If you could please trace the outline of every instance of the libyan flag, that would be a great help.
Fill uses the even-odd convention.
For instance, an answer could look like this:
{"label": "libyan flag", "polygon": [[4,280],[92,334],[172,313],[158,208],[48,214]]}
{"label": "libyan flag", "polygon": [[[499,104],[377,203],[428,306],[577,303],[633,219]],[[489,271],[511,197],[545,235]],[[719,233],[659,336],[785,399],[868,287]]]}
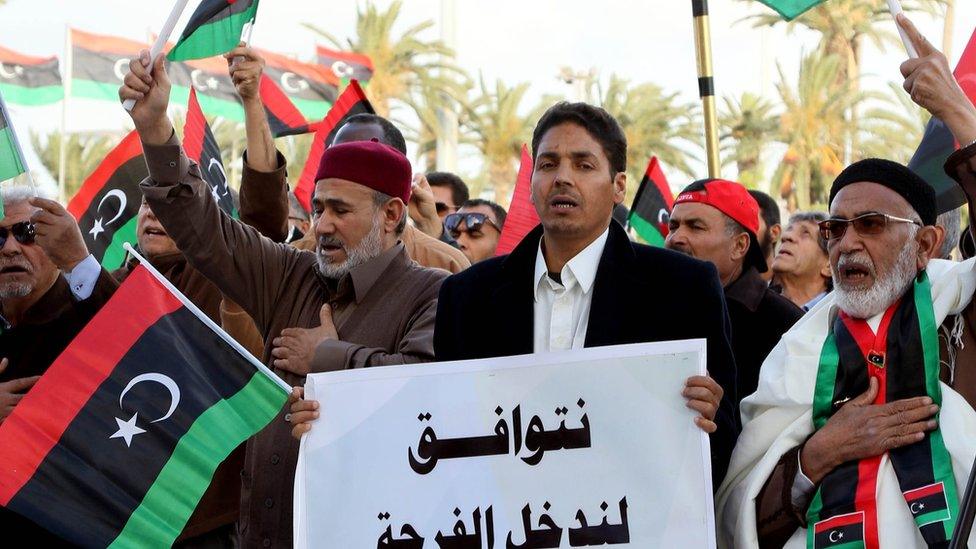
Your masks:
{"label": "libyan flag", "polygon": [[125,260],[124,243],[136,244],[136,220],[143,196],[138,184],[149,175],[144,158],[140,138],[133,130],[103,160],[96,170],[85,180],[82,186],[69,203],[67,209],[78,222],[88,249],[106,270],[111,271],[120,268]]}
{"label": "libyan flag", "polygon": [[[935,189],[938,209],[941,214],[966,204],[967,198],[961,187],[944,172],[944,165],[949,156],[960,147],[943,120],[933,117],[929,122],[919,145],[908,166]],[[974,33],[962,55],[954,72],[954,76],[971,102],[976,100],[976,33]]]}
{"label": "libyan flag", "polygon": [[216,326],[157,273],[151,272],[143,261],[117,290],[113,297],[58,358],[0,426],[0,505],[23,515],[71,543],[86,547],[169,547],[179,535],[211,481],[215,468],[238,446],[269,423],[286,402],[288,387]]}
{"label": "libyan flag", "polygon": [[785,19],[789,21],[795,18],[826,0],[758,0],[762,3],[775,10]]}
{"label": "libyan flag", "polygon": [[58,61],[56,57],[44,58],[27,56],[0,46],[0,90],[8,101],[12,103],[34,106],[55,103],[63,99],[63,90]]}
{"label": "libyan flag", "polygon": [[[25,172],[25,164],[20,154],[13,128],[7,118],[7,111],[4,104],[2,95],[0,95],[0,182],[14,177]],[[0,203],[0,217],[2,217],[2,203]]]}
{"label": "libyan flag", "polygon": [[219,147],[197,99],[196,91],[191,89],[188,104],[183,141],[184,150],[187,156],[198,163],[204,180],[210,187],[212,196],[222,210],[232,217],[238,217],[228,185]]}
{"label": "libyan flag", "polygon": [[327,146],[331,144],[337,132],[345,123],[347,119],[357,114],[376,113],[357,80],[352,80],[347,88],[341,93],[325,118],[315,125],[316,129],[313,141],[302,172],[294,190],[297,198],[306,211],[311,211],[311,200],[315,184],[315,178],[321,158]]}
{"label": "libyan flag", "polygon": [[661,169],[657,157],[652,157],[645,172],[630,210],[628,221],[629,226],[647,243],[654,246],[663,247],[668,231],[669,216],[673,206],[673,199],[669,185]]}
{"label": "libyan flag", "polygon": [[204,58],[222,54],[234,49],[239,44],[243,27],[249,22],[253,23],[258,7],[258,0],[202,0],[186,26],[183,33],[175,47],[170,51],[167,57],[172,61],[180,61]]}

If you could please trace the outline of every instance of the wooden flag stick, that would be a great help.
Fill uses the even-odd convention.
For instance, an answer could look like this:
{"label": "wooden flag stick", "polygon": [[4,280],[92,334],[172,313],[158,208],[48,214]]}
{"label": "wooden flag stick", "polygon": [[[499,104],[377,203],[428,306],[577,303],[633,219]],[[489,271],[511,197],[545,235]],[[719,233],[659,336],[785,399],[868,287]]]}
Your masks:
{"label": "wooden flag stick", "polygon": [[[149,64],[144,66],[152,67],[158,56],[162,51],[166,43],[169,39],[173,31],[189,0],[176,0],[176,1],[155,42],[150,49],[150,56]],[[131,111],[135,104],[135,100],[127,99],[122,105],[127,111]]]}
{"label": "wooden flag stick", "polygon": [[718,127],[713,75],[710,36],[710,26],[707,0],[692,0],[694,23],[699,92],[703,105],[707,165],[709,178],[719,178],[722,170],[719,158]]}
{"label": "wooden flag stick", "polygon": [[897,21],[897,15],[903,13],[900,0],[887,0],[889,10],[895,23],[904,46],[910,58],[914,59],[918,58],[918,54],[913,45],[907,33]]}

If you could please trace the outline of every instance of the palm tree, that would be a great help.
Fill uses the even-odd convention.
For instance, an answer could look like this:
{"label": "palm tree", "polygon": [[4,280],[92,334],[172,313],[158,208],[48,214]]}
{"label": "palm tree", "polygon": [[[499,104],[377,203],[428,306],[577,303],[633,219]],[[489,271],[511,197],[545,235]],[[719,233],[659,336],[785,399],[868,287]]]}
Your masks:
{"label": "palm tree", "polygon": [[859,149],[854,154],[859,158],[876,157],[890,159],[905,164],[911,159],[921,140],[931,115],[912,101],[899,84],[889,83],[889,89],[893,98],[874,106],[864,113],[860,129],[863,136]]}
{"label": "palm tree", "polygon": [[625,79],[612,74],[605,90],[597,83],[599,105],[615,117],[621,126],[627,139],[627,165],[628,179],[634,184],[628,185],[627,202],[631,201],[650,157],[655,156],[664,164],[692,177],[697,173],[691,164],[702,145],[702,135],[699,106],[695,103],[681,101],[678,93],[667,93],[658,85],[651,83],[643,83],[633,86]]}
{"label": "palm tree", "polygon": [[[117,145],[120,140],[119,136],[74,133],[68,135],[66,146],[66,167],[65,176],[67,197],[73,197],[86,179],[98,166],[109,152]],[[53,132],[42,136],[31,131],[30,136],[31,142],[41,162],[50,173],[57,174],[59,170],[60,147],[62,134],[58,132]]]}
{"label": "palm tree", "polygon": [[726,164],[735,164],[738,172],[738,181],[751,188],[755,188],[763,178],[765,172],[762,160],[762,154],[770,142],[774,140],[779,127],[779,116],[773,112],[775,107],[767,100],[746,91],[739,99],[727,96],[723,98],[724,108],[719,118],[723,154]]}
{"label": "palm tree", "polygon": [[437,163],[437,138],[441,131],[441,125],[438,110],[447,109],[457,114],[459,126],[462,131],[459,136],[459,145],[476,145],[477,141],[470,131],[473,119],[476,115],[463,90],[457,89],[448,94],[429,86],[423,85],[418,92],[403,99],[417,117],[416,125],[408,121],[395,118],[394,122],[400,127],[405,129],[404,134],[406,139],[416,144],[418,148],[417,159],[422,160],[427,170],[434,170]]}
{"label": "palm tree", "polygon": [[393,33],[402,5],[401,0],[395,0],[386,11],[381,11],[372,3],[367,3],[364,10],[357,10],[356,37],[341,41],[323,29],[309,23],[303,24],[339,49],[346,49],[369,56],[373,63],[374,73],[368,84],[368,95],[378,114],[388,117],[394,100],[403,100],[424,86],[449,94],[458,89],[459,83],[470,80],[464,72],[445,60],[455,53],[440,40],[423,40],[419,36],[434,25],[433,21],[427,20],[410,27],[398,36]]}
{"label": "palm tree", "polygon": [[500,204],[508,204],[516,178],[522,145],[530,141],[532,129],[538,116],[536,111],[527,116],[520,113],[522,102],[529,87],[529,83],[521,83],[509,88],[502,80],[497,80],[493,89],[489,89],[482,77],[480,84],[480,94],[472,103],[474,116],[469,122],[471,131],[477,138],[477,146],[483,157],[486,180],[493,187],[496,202]]}
{"label": "palm tree", "polygon": [[770,187],[771,194],[778,191],[781,197],[786,198],[790,209],[808,210],[812,203],[821,204],[825,203],[825,192],[830,180],[840,172],[848,131],[847,112],[862,96],[847,86],[837,83],[837,74],[841,69],[842,60],[837,56],[814,53],[803,57],[796,87],[791,86],[780,67],[780,81],[777,87],[783,104],[778,140],[787,145],[788,149],[774,175]]}

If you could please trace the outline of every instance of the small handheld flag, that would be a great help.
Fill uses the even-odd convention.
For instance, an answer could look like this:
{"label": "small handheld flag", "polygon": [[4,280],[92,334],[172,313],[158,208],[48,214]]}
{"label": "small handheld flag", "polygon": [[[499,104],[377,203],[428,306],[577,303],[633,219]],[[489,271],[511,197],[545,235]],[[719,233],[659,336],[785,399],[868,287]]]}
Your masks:
{"label": "small handheld flag", "polygon": [[203,0],[191,17],[175,47],[169,53],[167,58],[172,61],[182,61],[210,57],[228,52],[237,46],[240,41],[242,32],[246,24],[254,22],[259,4],[258,0]]}
{"label": "small handheld flag", "polygon": [[222,209],[229,215],[236,217],[236,212],[226,179],[226,174],[217,142],[197,100],[195,89],[191,89],[184,132],[183,146],[188,157],[198,163],[204,180],[210,186],[212,195]]}
{"label": "small handheld flag", "polygon": [[531,182],[533,167],[533,160],[527,146],[523,144],[521,154],[521,161],[516,183],[509,209],[496,250],[496,256],[508,254],[518,245],[521,240],[539,224],[540,220],[534,206],[531,201]]}
{"label": "small handheld flag", "polygon": [[758,0],[762,3],[778,12],[785,20],[790,21],[826,0]]}
{"label": "small handheld flag", "polygon": [[84,547],[169,547],[181,532],[212,479],[213,472],[232,450],[268,424],[283,408],[290,388],[234,341],[130,248],[140,262],[103,308],[64,351],[0,426],[0,505],[25,516],[69,542]]}
{"label": "small handheld flag", "polygon": [[669,186],[656,157],[652,157],[638,188],[628,219],[628,223],[643,240],[653,246],[663,247],[668,231],[669,216],[673,207],[673,197]]}

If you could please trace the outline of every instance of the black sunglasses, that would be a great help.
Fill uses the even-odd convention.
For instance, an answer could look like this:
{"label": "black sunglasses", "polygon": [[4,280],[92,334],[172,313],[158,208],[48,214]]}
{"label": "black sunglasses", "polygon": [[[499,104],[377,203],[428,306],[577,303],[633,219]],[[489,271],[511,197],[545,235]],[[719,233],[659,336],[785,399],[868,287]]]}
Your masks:
{"label": "black sunglasses", "polygon": [[485,214],[481,213],[454,213],[445,217],[444,223],[446,230],[456,237],[461,232],[458,228],[463,220],[466,227],[465,232],[471,232],[480,230],[484,224],[488,224],[500,232],[500,228]]}
{"label": "black sunglasses", "polygon": [[15,240],[19,243],[25,245],[29,245],[34,243],[36,234],[36,230],[34,224],[29,221],[25,221],[14,224],[8,228],[6,227],[0,227],[0,249],[6,244],[8,236],[12,234]]}
{"label": "black sunglasses", "polygon": [[837,218],[831,218],[823,221],[818,224],[822,238],[829,241],[842,238],[845,234],[849,225],[853,225],[856,232],[860,235],[865,236],[881,234],[886,228],[889,222],[902,223],[909,223],[921,226],[920,222],[914,220],[902,218],[882,213],[870,212],[851,219]]}

